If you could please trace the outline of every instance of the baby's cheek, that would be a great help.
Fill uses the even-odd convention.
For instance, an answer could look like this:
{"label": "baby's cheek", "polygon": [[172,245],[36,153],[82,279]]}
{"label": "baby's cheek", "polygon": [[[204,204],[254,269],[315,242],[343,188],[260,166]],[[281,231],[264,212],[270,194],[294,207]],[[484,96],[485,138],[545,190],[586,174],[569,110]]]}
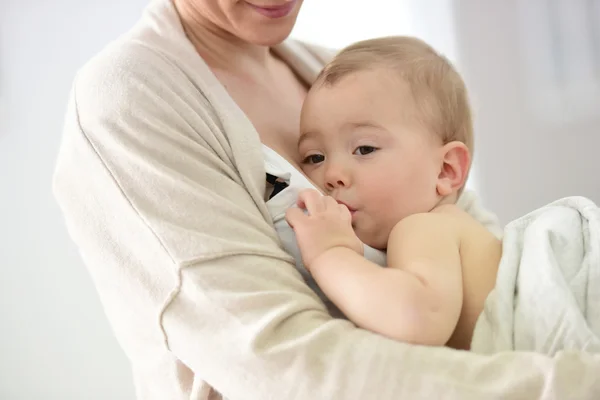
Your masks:
{"label": "baby's cheek", "polygon": [[317,172],[312,169],[304,167],[302,167],[302,171],[307,178],[316,186],[323,191],[324,189],[322,180]]}
{"label": "baby's cheek", "polygon": [[403,195],[398,194],[389,192],[380,196],[377,200],[378,207],[374,211],[373,220],[376,225],[375,229],[383,235],[389,234],[391,230],[400,220],[406,216],[408,205]]}

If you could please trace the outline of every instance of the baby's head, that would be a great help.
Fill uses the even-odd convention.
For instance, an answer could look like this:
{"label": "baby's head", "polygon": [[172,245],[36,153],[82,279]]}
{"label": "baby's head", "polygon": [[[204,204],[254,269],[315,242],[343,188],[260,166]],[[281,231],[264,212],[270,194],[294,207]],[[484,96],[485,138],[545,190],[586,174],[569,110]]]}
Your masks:
{"label": "baby's head", "polygon": [[308,94],[302,110],[299,149],[304,172],[328,194],[349,207],[353,213],[353,226],[360,239],[372,247],[384,249],[393,226],[406,216],[429,211],[440,204],[456,202],[469,172],[473,142],[472,124],[466,89],[463,80],[447,60],[422,41],[408,37],[389,37],[359,42],[344,49],[324,68]]}

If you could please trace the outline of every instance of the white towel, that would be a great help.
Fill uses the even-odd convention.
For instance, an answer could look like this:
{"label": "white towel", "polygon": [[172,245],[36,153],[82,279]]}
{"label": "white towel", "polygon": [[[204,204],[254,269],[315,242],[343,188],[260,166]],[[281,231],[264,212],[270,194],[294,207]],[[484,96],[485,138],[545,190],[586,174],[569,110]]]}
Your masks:
{"label": "white towel", "polygon": [[553,355],[562,349],[574,349],[595,353],[600,352],[600,210],[591,200],[581,197],[571,197],[556,201],[508,224],[505,229],[503,241],[503,254],[499,267],[496,286],[487,298],[484,310],[477,321],[471,348],[473,352],[490,353],[513,350],[522,351],[532,351]]}

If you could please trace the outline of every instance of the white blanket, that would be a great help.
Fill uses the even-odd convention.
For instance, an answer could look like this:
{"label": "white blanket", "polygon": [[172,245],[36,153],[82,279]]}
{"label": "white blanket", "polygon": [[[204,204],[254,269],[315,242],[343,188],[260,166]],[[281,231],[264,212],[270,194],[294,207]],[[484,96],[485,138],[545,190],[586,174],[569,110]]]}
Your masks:
{"label": "white blanket", "polygon": [[600,210],[591,200],[581,197],[570,197],[554,202],[508,224],[503,239],[503,254],[499,267],[496,286],[487,298],[484,310],[477,321],[471,351],[482,353],[490,353],[515,350],[539,352],[550,355],[564,349],[574,349],[592,352],[600,352]]}

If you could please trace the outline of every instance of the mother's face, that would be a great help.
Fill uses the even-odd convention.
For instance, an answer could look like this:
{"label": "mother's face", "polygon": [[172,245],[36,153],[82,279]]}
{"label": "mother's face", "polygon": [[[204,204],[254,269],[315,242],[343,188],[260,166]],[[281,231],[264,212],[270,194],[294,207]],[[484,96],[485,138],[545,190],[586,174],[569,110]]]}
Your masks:
{"label": "mother's face", "polygon": [[178,5],[184,5],[180,9],[185,9],[193,12],[196,20],[207,22],[220,29],[248,43],[270,46],[280,43],[289,36],[294,25],[303,0],[177,0]]}

